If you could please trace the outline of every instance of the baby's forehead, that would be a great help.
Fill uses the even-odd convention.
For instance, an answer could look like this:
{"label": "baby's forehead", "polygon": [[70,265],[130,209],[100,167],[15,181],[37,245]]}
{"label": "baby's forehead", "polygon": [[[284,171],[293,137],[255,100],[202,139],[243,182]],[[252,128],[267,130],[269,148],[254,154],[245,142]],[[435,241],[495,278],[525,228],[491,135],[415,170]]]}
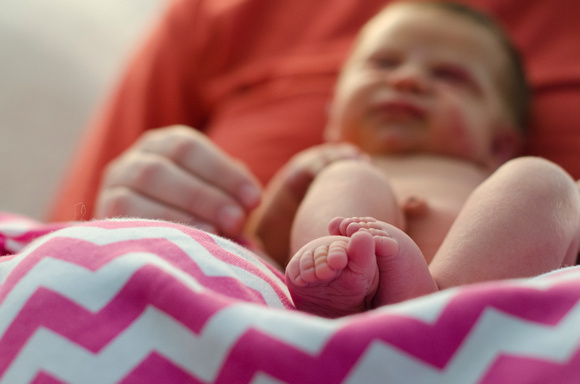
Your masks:
{"label": "baby's forehead", "polygon": [[[390,42],[421,42],[432,45],[452,42],[462,45],[475,36],[484,38],[479,43],[488,43],[495,48],[499,48],[500,44],[491,30],[463,15],[444,8],[413,3],[391,4],[370,20],[362,30],[358,40],[358,44]],[[469,41],[473,48],[474,41]]]}
{"label": "baby's forehead", "polygon": [[430,56],[443,58],[462,57],[477,61],[484,65],[489,65],[492,70],[503,71],[505,63],[506,53],[501,43],[491,30],[463,15],[439,7],[412,3],[402,3],[388,6],[367,23],[361,32],[354,47],[353,56],[359,55],[363,57],[374,53],[378,50],[390,48],[394,49],[398,48],[402,49],[411,47],[428,52]]}

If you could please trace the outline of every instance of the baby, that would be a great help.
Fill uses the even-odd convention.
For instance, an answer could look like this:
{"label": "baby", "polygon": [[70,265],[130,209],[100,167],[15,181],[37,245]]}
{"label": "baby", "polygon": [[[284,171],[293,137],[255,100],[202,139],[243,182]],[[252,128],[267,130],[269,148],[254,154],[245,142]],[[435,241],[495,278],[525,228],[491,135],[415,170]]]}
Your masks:
{"label": "baby", "polygon": [[[287,283],[297,308],[327,317],[344,316],[451,287],[476,282],[537,275],[576,262],[580,237],[580,194],[572,178],[556,165],[540,158],[516,158],[522,145],[529,96],[523,71],[515,49],[497,26],[484,15],[460,5],[443,2],[402,2],[388,6],[365,25],[338,81],[326,131],[328,142],[353,144],[372,157],[371,163],[350,146],[323,145],[298,155],[273,180],[254,229],[268,253],[282,266],[292,254],[286,269]],[[311,172],[312,181],[295,177]]]}

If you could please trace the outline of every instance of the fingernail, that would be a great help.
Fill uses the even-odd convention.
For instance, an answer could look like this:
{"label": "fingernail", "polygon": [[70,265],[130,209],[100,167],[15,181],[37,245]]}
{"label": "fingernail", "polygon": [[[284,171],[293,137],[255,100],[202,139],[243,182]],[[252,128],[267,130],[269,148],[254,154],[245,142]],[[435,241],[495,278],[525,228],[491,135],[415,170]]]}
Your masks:
{"label": "fingernail", "polygon": [[223,207],[219,210],[218,217],[218,221],[223,229],[227,232],[232,232],[236,230],[240,225],[244,217],[244,214],[242,210],[232,205],[228,205]]}
{"label": "fingernail", "polygon": [[252,185],[248,184],[244,184],[239,190],[238,194],[239,198],[244,205],[249,207],[253,207],[259,203],[261,197],[261,193],[259,189]]}

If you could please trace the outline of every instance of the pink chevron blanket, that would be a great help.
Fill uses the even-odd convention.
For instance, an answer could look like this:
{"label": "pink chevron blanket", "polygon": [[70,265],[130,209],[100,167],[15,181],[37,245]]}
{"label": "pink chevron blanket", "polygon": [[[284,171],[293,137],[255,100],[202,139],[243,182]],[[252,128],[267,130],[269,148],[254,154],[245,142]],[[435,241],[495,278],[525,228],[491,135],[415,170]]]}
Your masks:
{"label": "pink chevron blanket", "polygon": [[580,269],[573,267],[534,279],[498,282],[464,287],[337,320],[319,318],[295,311],[281,275],[267,266],[250,252],[233,243],[186,226],[159,221],[129,220],[95,221],[59,229],[56,225],[44,225],[15,215],[0,215],[0,284],[0,383],[303,383],[580,383]]}

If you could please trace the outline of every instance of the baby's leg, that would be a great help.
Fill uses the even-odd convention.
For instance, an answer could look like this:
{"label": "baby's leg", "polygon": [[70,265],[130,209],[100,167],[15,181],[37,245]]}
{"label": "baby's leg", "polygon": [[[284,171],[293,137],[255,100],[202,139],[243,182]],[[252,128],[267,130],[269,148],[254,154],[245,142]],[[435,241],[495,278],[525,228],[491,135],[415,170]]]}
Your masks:
{"label": "baby's leg", "polygon": [[575,264],[580,242],[580,194],[576,185],[567,173],[553,163],[537,158],[521,158],[508,162],[472,193],[430,265],[430,269],[440,288],[444,288],[481,281],[534,276],[567,265]]}
{"label": "baby's leg", "polygon": [[327,317],[345,316],[379,306],[404,300],[435,291],[436,287],[423,256],[416,245],[402,231],[388,224],[369,218],[334,218],[329,225],[329,231],[332,236],[321,237],[307,244],[291,259],[286,271],[287,284],[297,309]]}
{"label": "baby's leg", "polygon": [[319,173],[312,183],[295,216],[291,237],[290,255],[294,254],[303,246],[311,241],[328,235],[328,224],[334,217],[361,217],[370,216],[400,228],[404,228],[404,218],[388,179],[381,171],[371,164],[360,161],[341,161],[332,164]]}

